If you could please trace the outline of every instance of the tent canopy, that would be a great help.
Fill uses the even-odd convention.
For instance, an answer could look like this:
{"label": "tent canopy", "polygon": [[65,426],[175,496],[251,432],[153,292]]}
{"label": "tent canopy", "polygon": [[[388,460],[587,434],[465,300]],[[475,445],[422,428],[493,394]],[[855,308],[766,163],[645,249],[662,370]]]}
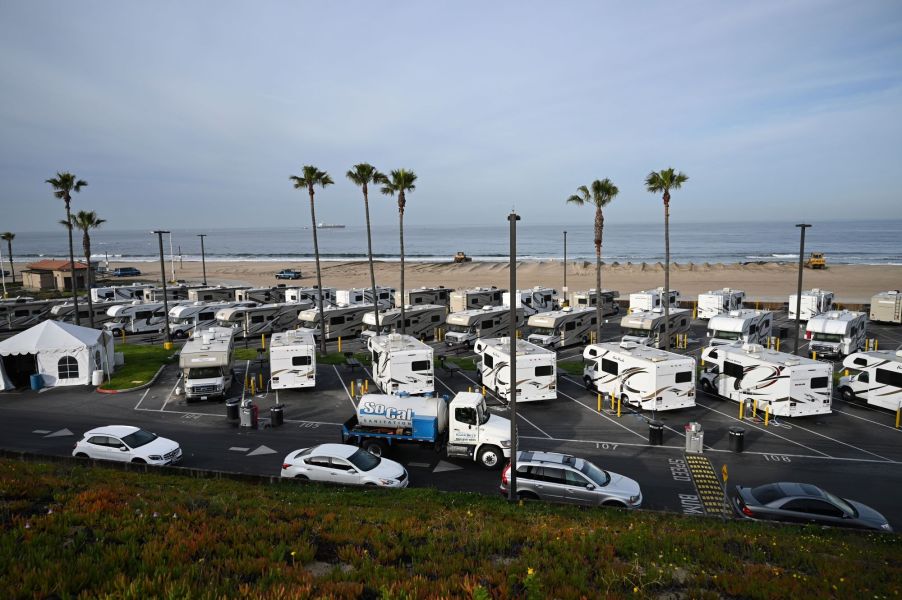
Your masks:
{"label": "tent canopy", "polygon": [[0,356],[35,354],[46,352],[71,353],[86,348],[90,348],[99,344],[104,333],[103,331],[50,320],[46,320],[41,323],[0,343]]}

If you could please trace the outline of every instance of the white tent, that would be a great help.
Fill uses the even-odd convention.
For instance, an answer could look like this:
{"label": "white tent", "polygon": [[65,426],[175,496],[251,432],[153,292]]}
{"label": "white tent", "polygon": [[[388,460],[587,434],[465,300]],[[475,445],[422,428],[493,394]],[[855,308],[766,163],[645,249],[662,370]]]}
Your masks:
{"label": "white tent", "polygon": [[[22,357],[27,360],[15,360],[20,380],[23,368],[42,374],[44,387],[79,385],[90,385],[92,371],[99,370],[111,375],[114,365],[114,338],[107,332],[57,321],[47,320],[0,343],[0,356],[8,367],[11,363],[9,357]],[[12,386],[6,372],[0,372],[0,389],[7,389]],[[33,361],[26,359],[30,355]]]}

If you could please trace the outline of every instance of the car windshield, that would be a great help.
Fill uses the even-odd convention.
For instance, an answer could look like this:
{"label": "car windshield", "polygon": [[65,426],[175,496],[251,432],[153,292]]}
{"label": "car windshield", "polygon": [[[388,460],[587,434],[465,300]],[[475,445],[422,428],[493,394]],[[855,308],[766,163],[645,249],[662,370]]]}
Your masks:
{"label": "car windshield", "polygon": [[828,492],[822,490],[826,499],[839,508],[844,512],[849,515],[857,516],[857,511],[849,503],[842,499]]}
{"label": "car windshield", "polygon": [[714,330],[712,333],[712,337],[719,339],[735,340],[739,340],[741,336],[741,332],[735,332]]}
{"label": "car windshield", "polygon": [[606,486],[610,480],[610,474],[591,463],[591,462],[583,460],[583,464],[579,470],[600,487]]}
{"label": "car windshield", "polygon": [[554,334],[554,327],[548,327],[534,326],[530,329],[532,334],[540,335],[549,336]]}
{"label": "car windshield", "polygon": [[381,463],[381,459],[368,452],[361,449],[359,449],[347,459],[360,471],[369,471],[373,469]]}
{"label": "car windshield", "polygon": [[626,335],[637,337],[650,337],[652,333],[651,330],[647,330],[631,328],[624,328],[623,332],[625,336]]}
{"label": "car windshield", "polygon": [[188,371],[187,379],[202,379],[217,378],[223,376],[220,367],[200,367],[198,368],[190,368]]}
{"label": "car windshield", "polygon": [[813,333],[813,341],[834,342],[842,342],[843,335],[839,334]]}
{"label": "car windshield", "polygon": [[122,441],[127,444],[131,448],[137,448],[145,445],[153,441],[159,437],[155,434],[144,430],[139,430],[131,434],[122,438]]}

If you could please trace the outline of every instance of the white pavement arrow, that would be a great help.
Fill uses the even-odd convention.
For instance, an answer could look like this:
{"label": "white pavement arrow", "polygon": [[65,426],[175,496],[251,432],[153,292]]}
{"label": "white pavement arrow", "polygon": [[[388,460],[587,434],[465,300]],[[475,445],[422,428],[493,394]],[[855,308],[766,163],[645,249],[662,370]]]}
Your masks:
{"label": "white pavement arrow", "polygon": [[45,438],[60,437],[71,436],[75,434],[66,428],[61,430],[54,432],[44,436]]}
{"label": "white pavement arrow", "polygon": [[245,456],[255,456],[262,455],[275,454],[276,451],[266,446],[261,446],[249,453]]}
{"label": "white pavement arrow", "polygon": [[462,469],[462,467],[443,461],[439,461],[438,465],[433,469],[433,473],[448,471],[458,470]]}

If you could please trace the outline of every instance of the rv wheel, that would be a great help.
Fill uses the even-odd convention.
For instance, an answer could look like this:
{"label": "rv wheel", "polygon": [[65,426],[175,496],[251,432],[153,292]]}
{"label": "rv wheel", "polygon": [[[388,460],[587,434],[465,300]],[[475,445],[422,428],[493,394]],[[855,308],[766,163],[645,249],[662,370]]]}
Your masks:
{"label": "rv wheel", "polygon": [[176,339],[183,339],[186,337],[186,333],[182,330],[178,330],[173,333],[173,337]]}
{"label": "rv wheel", "polygon": [[380,440],[366,440],[361,444],[361,448],[365,451],[377,457],[381,457],[385,455],[387,449],[385,444]]}
{"label": "rv wheel", "polygon": [[844,386],[841,390],[842,399],[848,403],[853,403],[856,401],[856,397],[850,388]]}
{"label": "rv wheel", "polygon": [[584,380],[585,386],[588,391],[594,391],[592,379],[589,377],[585,377]]}
{"label": "rv wheel", "polygon": [[706,379],[703,379],[701,383],[702,390],[708,393],[712,393],[714,392],[713,387],[710,381]]}

